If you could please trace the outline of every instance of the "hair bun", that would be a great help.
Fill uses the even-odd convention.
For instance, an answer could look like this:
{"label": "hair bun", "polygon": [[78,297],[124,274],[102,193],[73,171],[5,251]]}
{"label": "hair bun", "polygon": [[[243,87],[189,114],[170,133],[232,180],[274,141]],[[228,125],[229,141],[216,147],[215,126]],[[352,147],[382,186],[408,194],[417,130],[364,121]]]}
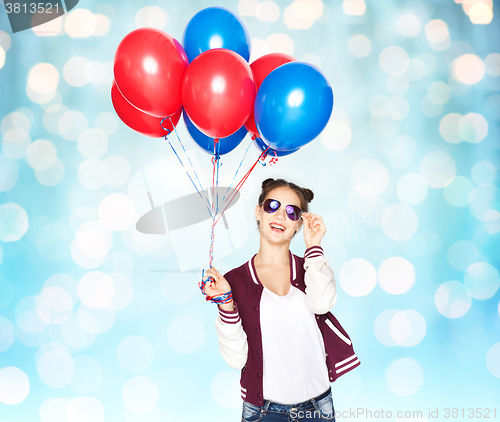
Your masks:
{"label": "hair bun", "polygon": [[262,183],[262,189],[263,191],[266,187],[267,186],[275,181],[273,178],[269,178],[265,180]]}
{"label": "hair bun", "polygon": [[313,191],[307,188],[303,188],[304,195],[307,202],[311,202],[313,200],[314,196],[314,195]]}

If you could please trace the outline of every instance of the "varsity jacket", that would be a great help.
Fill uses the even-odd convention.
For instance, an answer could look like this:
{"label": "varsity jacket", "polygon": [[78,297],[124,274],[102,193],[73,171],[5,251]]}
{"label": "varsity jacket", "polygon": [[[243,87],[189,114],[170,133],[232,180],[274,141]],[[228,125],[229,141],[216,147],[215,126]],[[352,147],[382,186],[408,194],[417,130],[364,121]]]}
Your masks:
{"label": "varsity jacket", "polygon": [[[219,314],[215,322],[221,354],[228,364],[235,369],[241,369],[240,385],[242,399],[259,407],[263,406],[263,370],[262,339],[260,327],[260,302],[263,286],[257,276],[254,263],[255,255],[247,262],[223,275],[231,286],[235,311],[224,311],[219,306]],[[336,302],[337,298],[334,273],[323,254],[323,249],[318,246],[307,249],[303,258],[290,253],[290,283],[306,294],[306,305],[316,316],[316,321],[323,337],[330,382],[334,382],[339,377],[360,365],[360,361],[354,352],[351,339],[330,310]]]}

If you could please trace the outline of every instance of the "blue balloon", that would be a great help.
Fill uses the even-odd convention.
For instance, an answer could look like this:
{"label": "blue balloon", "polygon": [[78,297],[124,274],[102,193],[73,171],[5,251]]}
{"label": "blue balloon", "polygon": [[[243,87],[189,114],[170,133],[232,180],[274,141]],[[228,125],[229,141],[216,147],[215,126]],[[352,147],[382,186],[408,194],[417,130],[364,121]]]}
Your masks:
{"label": "blue balloon", "polygon": [[182,43],[190,63],[201,53],[210,49],[219,48],[223,48],[231,50],[239,54],[247,61],[250,59],[250,52],[251,40],[249,32],[243,20],[236,14],[227,8],[221,7],[208,7],[197,13],[189,22],[184,32]]}
{"label": "blue balloon", "polygon": [[[214,139],[202,133],[192,122],[187,115],[187,114],[183,109],[183,118],[189,133],[195,142],[203,149],[212,155],[214,151]],[[233,134],[227,137],[219,139],[219,155],[223,155],[235,149],[243,140],[247,133],[247,129],[243,126]]]}
{"label": "blue balloon", "polygon": [[[299,148],[293,150],[285,151],[278,151],[271,148],[270,147],[267,151],[268,158],[269,157],[274,157],[276,152],[276,156],[280,157],[281,156],[285,156],[293,153],[297,151],[298,151]],[[268,147],[265,143],[261,138],[255,137],[254,142],[258,149],[262,152]]]}
{"label": "blue balloon", "polygon": [[319,135],[328,122],[332,112],[334,99],[332,89],[325,77],[316,66],[298,61],[282,64],[270,73],[261,84],[256,97],[254,107],[254,113],[256,125],[266,144],[278,151],[290,151],[301,147],[310,142]]}

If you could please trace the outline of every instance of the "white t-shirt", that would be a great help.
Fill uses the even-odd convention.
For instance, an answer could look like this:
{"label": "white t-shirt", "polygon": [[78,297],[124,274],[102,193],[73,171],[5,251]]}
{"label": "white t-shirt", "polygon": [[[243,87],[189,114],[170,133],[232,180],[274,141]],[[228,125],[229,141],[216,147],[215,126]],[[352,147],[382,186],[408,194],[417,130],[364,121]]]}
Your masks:
{"label": "white t-shirt", "polygon": [[315,319],[315,314],[306,307],[306,295],[292,284],[287,295],[281,296],[274,293],[264,286],[260,303],[260,319],[263,353],[263,395],[265,399],[284,404],[293,404],[305,401],[322,393],[328,389],[330,385],[323,338]]}

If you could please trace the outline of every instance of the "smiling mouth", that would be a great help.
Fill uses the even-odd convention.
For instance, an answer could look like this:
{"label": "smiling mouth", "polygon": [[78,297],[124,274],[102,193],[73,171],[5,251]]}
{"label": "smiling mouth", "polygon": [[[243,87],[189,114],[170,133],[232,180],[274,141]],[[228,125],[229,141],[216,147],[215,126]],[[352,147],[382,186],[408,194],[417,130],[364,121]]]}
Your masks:
{"label": "smiling mouth", "polygon": [[285,231],[285,227],[279,224],[273,223],[271,223],[270,226],[271,227],[273,231],[279,232],[283,232]]}

